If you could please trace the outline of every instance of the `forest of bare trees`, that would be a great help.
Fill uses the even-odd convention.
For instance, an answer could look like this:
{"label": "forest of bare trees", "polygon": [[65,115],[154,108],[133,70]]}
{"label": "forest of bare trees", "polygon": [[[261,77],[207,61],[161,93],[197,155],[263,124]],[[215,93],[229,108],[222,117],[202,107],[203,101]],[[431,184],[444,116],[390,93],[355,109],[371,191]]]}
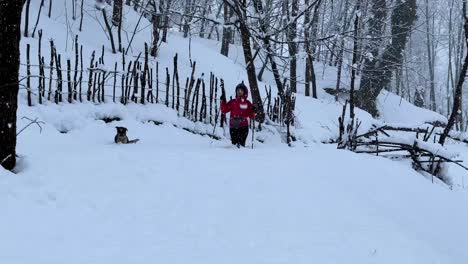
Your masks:
{"label": "forest of bare trees", "polygon": [[[463,86],[466,70],[466,30],[463,0],[220,0],[96,0],[96,7],[107,5],[113,8],[102,8],[106,31],[113,53],[127,53],[132,44],[132,38],[124,44],[121,34],[126,9],[133,9],[141,14],[140,19],[148,19],[153,25],[152,35],[148,36],[151,56],[157,57],[161,43],[168,41],[167,35],[170,30],[179,31],[184,38],[196,37],[217,40],[220,44],[220,54],[230,56],[230,43],[242,46],[249,86],[259,122],[264,120],[264,104],[260,95],[259,81],[271,77],[281,97],[289,91],[317,98],[317,80],[322,77],[325,69],[336,69],[336,84],[332,87],[322,87],[334,91],[335,95],[351,90],[351,103],[375,116],[379,116],[376,100],[383,88],[392,92],[418,106],[428,108],[450,118],[450,128],[466,131],[468,114]],[[5,88],[16,82],[10,71],[1,70],[0,111],[5,116],[0,119],[0,143],[7,141],[14,145],[9,135],[14,131],[13,121],[16,117],[11,111],[16,108],[16,99],[17,88]],[[4,39],[19,35],[18,19],[22,6],[1,0],[0,36]],[[1,145],[0,158],[3,166],[10,167],[7,160],[14,160],[14,152]],[[24,36],[36,31],[29,18],[29,1],[26,1]],[[72,19],[83,19],[83,1],[75,0]],[[0,56],[1,69],[18,58]],[[50,17],[53,0],[40,2]],[[18,43],[3,43],[2,49],[9,49]],[[16,8],[14,13],[8,8]]]}
{"label": "forest of bare trees", "polygon": [[[262,111],[257,82],[263,80],[266,72],[271,73],[278,90],[282,94],[286,89],[317,98],[317,80],[325,67],[336,67],[337,82],[333,88],[338,92],[351,89],[351,75],[355,75],[356,85],[356,105],[378,116],[375,100],[383,88],[399,95],[416,105],[436,111],[448,117],[452,111],[456,87],[462,68],[465,49],[462,7],[462,0],[439,1],[435,0],[238,0],[206,0],[202,1],[188,0],[127,0],[126,4],[143,13],[152,20],[155,28],[153,36],[153,50],[157,49],[157,41],[166,41],[167,28],[179,30],[187,38],[194,36],[218,40],[221,44],[220,53],[229,57],[229,43],[242,46],[251,89],[258,111]],[[462,130],[467,129],[463,95],[455,128]],[[114,1],[114,20],[118,17],[121,1]]]}

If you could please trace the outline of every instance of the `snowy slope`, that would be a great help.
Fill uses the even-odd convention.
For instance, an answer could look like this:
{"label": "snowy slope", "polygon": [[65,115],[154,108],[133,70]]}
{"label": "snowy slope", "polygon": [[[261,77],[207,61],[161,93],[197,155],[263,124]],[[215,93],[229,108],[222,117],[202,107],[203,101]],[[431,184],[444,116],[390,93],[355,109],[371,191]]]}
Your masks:
{"label": "snowy slope", "polygon": [[419,125],[427,123],[434,123],[438,122],[442,124],[447,124],[447,118],[439,114],[434,112],[427,109],[417,107],[404,99],[390,92],[383,90],[378,99],[378,108],[381,114],[381,119],[386,122],[390,123],[394,123],[408,125]]}
{"label": "snowy slope", "polygon": [[271,147],[241,150],[226,148],[227,143],[220,143],[184,132],[171,126],[157,126],[135,122],[125,122],[131,137],[138,136],[142,144],[122,146],[112,144],[113,125],[90,121],[80,129],[62,135],[47,125],[41,136],[33,129],[23,133],[19,152],[27,154],[22,160],[18,176],[1,171],[0,185],[2,217],[0,221],[0,259],[5,263],[131,263],[163,262],[168,263],[311,263],[384,263],[464,263],[468,256],[464,246],[468,241],[468,231],[465,227],[467,197],[465,192],[450,191],[444,187],[432,184],[406,165],[380,158],[338,151],[332,146],[318,144],[308,148]]}
{"label": "snowy slope", "polygon": [[[270,137],[263,144],[255,140],[255,149],[233,149],[226,138],[219,141],[206,136],[195,135],[180,128],[188,128],[202,133],[211,132],[212,127],[193,123],[177,116],[175,112],[160,105],[78,104],[67,104],[26,107],[22,93],[19,115],[44,121],[42,134],[34,125],[20,134],[18,149],[20,161],[16,174],[0,170],[0,263],[23,264],[36,263],[53,264],[112,263],[116,264],[139,263],[319,263],[323,264],[352,263],[464,264],[468,260],[467,197],[464,183],[466,172],[453,167],[448,168],[460,187],[450,191],[446,186],[432,183],[415,171],[405,162],[397,162],[378,157],[337,150],[335,146],[320,143],[337,137],[337,119],[343,107],[320,89],[318,101],[298,95],[296,112],[299,143],[289,149],[275,133],[259,135]],[[198,74],[213,72],[226,79],[226,88],[246,79],[242,55],[234,45],[229,59],[218,55],[218,42],[193,38],[191,45],[191,58],[197,61]],[[383,114],[382,120],[374,120],[364,111],[356,111],[364,129],[382,122],[409,124],[412,120],[419,124],[444,118],[435,114],[415,107],[391,94],[379,97],[379,108]],[[71,38],[67,31],[64,12],[69,10],[57,4],[52,21],[44,17],[40,24],[44,31],[44,41],[53,37],[59,50],[73,56]],[[80,42],[86,46],[86,56],[108,43],[100,28],[100,14],[94,11],[93,0],[86,3],[85,31],[80,34]],[[179,53],[181,76],[189,75],[188,41],[173,33],[167,45],[163,45],[158,60],[162,67],[171,67],[174,54]],[[119,125],[129,127],[129,138],[140,138],[140,143],[133,145],[113,145],[114,127]],[[144,41],[150,37],[148,22],[143,20],[140,34],[136,35],[131,57],[142,51]],[[321,89],[333,83],[333,69],[323,67],[319,82]],[[138,16],[126,7],[126,30],[132,32]],[[452,148],[468,158],[467,146],[455,144]],[[119,54],[112,58],[107,49],[106,63],[120,60]],[[99,119],[119,116],[120,121],[106,123]],[[23,39],[22,46],[30,42],[34,51],[37,40]],[[27,120],[19,120],[19,128],[28,124]],[[67,27],[77,33],[77,23]],[[36,12],[38,4],[33,1],[32,14]],[[164,122],[160,125],[152,124],[151,120]],[[227,132],[218,127],[217,135]],[[266,84],[273,83],[266,75]]]}

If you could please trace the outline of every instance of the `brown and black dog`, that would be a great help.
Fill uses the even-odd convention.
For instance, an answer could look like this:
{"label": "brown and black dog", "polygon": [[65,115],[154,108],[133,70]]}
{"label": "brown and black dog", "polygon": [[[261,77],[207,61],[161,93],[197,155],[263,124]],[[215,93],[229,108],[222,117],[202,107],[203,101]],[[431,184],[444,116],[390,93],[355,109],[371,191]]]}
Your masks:
{"label": "brown and black dog", "polygon": [[124,127],[116,127],[117,131],[117,133],[115,137],[114,138],[115,143],[120,144],[129,144],[136,143],[140,140],[139,139],[129,140],[127,136],[127,133],[128,129]]}

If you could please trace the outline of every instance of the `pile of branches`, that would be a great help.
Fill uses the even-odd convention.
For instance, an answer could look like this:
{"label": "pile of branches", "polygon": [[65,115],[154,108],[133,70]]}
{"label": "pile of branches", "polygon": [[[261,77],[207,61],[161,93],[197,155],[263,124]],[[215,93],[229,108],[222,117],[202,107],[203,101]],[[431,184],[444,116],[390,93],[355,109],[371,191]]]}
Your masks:
{"label": "pile of branches", "polygon": [[[451,163],[468,170],[461,160],[456,160],[458,155],[455,153],[451,153],[438,143],[437,138],[442,135],[440,128],[430,125],[423,127],[393,126],[391,125],[374,126],[368,131],[362,134],[357,133],[361,123],[353,119],[346,122],[344,117],[346,110],[346,104],[342,116],[338,119],[340,132],[338,143],[338,148],[350,150],[357,153],[362,153],[373,154],[393,159],[409,159],[412,163],[413,168],[418,171],[422,171],[427,173],[439,179],[446,184],[451,185],[450,179],[446,176],[445,172],[446,164]],[[460,135],[450,134],[449,138],[456,141],[468,143],[467,139]],[[414,135],[407,133],[416,133]]]}

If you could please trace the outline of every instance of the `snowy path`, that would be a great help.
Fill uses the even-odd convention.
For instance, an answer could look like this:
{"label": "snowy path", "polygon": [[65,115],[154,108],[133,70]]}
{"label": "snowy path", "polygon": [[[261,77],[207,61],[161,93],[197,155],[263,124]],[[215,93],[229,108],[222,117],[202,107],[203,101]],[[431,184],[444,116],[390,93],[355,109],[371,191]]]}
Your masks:
{"label": "snowy path", "polygon": [[[130,134],[143,136],[141,144],[121,146],[112,144],[112,126],[100,123],[66,134],[44,132],[41,137],[27,136],[20,147],[27,155],[22,174],[0,178],[0,259],[2,263],[68,263],[257,263],[436,263],[463,263],[468,257],[464,247],[468,241],[468,229],[459,229],[466,224],[466,211],[456,205],[468,203],[465,193],[451,192],[431,183],[404,165],[380,158],[338,151],[331,146],[318,145],[312,148],[300,149],[262,147],[255,149],[229,149],[209,140],[169,126],[131,125]],[[449,218],[452,224],[440,226]]]}

